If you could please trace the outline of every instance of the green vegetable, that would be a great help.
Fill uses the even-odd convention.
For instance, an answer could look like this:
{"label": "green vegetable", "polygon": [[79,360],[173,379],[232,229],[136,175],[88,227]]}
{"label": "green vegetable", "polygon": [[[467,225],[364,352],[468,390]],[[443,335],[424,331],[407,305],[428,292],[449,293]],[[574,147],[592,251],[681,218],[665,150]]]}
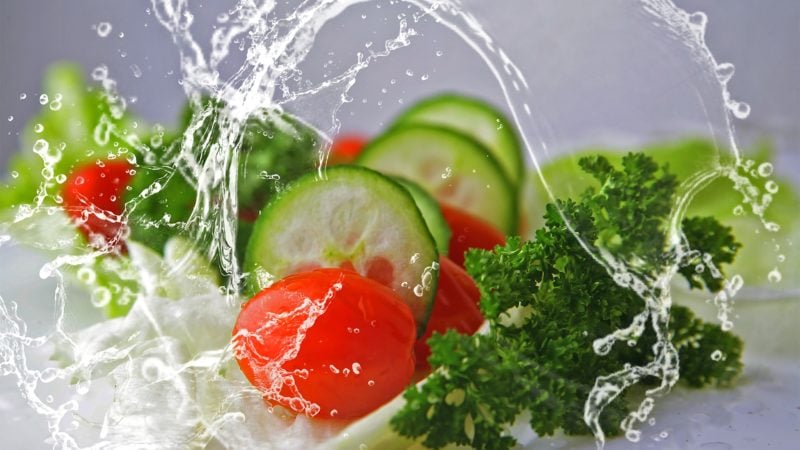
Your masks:
{"label": "green vegetable", "polygon": [[[800,246],[789,244],[800,239],[800,216],[797,212],[797,206],[800,202],[800,194],[790,181],[773,175],[767,179],[758,176],[757,167],[774,159],[774,150],[768,140],[744,151],[744,159],[752,161],[747,170],[740,168],[739,173],[745,172],[762,194],[766,193],[765,184],[771,180],[777,190],[764,215],[764,220],[780,224],[780,231],[767,233],[760,220],[742,200],[742,194],[733,189],[733,183],[726,177],[716,178],[697,193],[687,211],[689,215],[712,216],[730,226],[738,240],[745,244],[741,249],[737,260],[731,263],[729,272],[740,274],[749,285],[764,285],[768,283],[767,274],[777,266],[783,274],[783,284],[800,278],[800,265],[780,264],[777,255],[783,253],[785,261],[796,261],[800,256]],[[678,179],[686,180],[700,169],[712,169],[724,155],[724,149],[717,148],[713,141],[701,138],[686,138],[677,141],[651,144],[639,149],[660,164],[669,164],[670,170]],[[619,164],[624,153],[618,150],[590,148],[543,164],[542,171],[556,198],[568,198],[576,196],[592,183],[591,175],[582,171],[578,163],[582,156],[601,154],[614,164]],[[529,172],[524,180],[521,196],[522,235],[530,239],[543,224],[541,207],[550,201],[536,172]],[[781,247],[776,251],[775,244]]]}
{"label": "green vegetable", "polygon": [[[314,131],[289,115],[271,116],[265,111],[250,118],[243,129],[237,192],[240,214],[237,237],[237,257],[241,260],[252,229],[253,222],[264,205],[289,182],[303,174],[314,169],[317,158],[318,136]],[[180,235],[189,219],[198,194],[192,183],[196,176],[182,169],[179,160],[182,133],[169,137],[152,162],[140,166],[132,182],[132,188],[126,196],[126,201],[134,200],[156,183],[161,186],[161,190],[141,199],[129,218],[132,239],[144,242],[156,249],[161,249],[170,237]],[[219,132],[219,109],[222,103],[205,100],[203,106],[211,108],[212,113],[202,119],[194,141],[207,140],[214,143]],[[196,112],[187,107],[181,129],[185,130]]]}
{"label": "green vegetable", "polygon": [[452,129],[467,135],[483,144],[498,163],[516,191],[523,176],[525,166],[522,149],[514,128],[504,114],[491,105],[479,99],[456,94],[442,94],[419,101],[397,118],[393,127],[400,127],[413,124],[434,125]]}
{"label": "green vegetable", "polygon": [[21,135],[21,150],[12,156],[9,163],[9,177],[0,184],[0,218],[2,231],[10,233],[17,241],[34,246],[55,256],[69,256],[72,263],[62,268],[72,279],[89,291],[92,301],[105,309],[110,317],[125,315],[138,291],[136,273],[127,257],[92,255],[93,251],[62,210],[51,209],[59,204],[62,184],[73,170],[82,165],[98,160],[122,158],[135,162],[141,145],[136,131],[145,130],[144,124],[126,112],[115,111],[106,93],[98,87],[87,87],[79,67],[71,64],[58,64],[49,68],[44,77],[42,101],[46,100],[40,112],[27,123]]}
{"label": "green vegetable", "polygon": [[[481,308],[491,327],[487,334],[466,336],[452,332],[434,337],[429,341],[432,351],[430,362],[436,369],[424,383],[405,392],[406,404],[390,423],[403,436],[422,439],[426,446],[439,449],[450,443],[481,449],[508,449],[516,443],[504,430],[524,411],[530,412],[530,426],[540,435],[549,435],[560,429],[569,434],[591,434],[584,420],[584,405],[597,377],[614,373],[625,364],[643,366],[652,360],[656,334],[649,325],[634,345],[616,345],[603,357],[593,351],[593,341],[629,325],[645,308],[643,300],[632,290],[620,287],[581,245],[573,232],[592,245],[603,245],[645,278],[659,273],[674,262],[666,246],[666,223],[677,184],[676,178],[643,154],[631,154],[622,158],[622,170],[615,169],[605,157],[583,158],[579,165],[599,182],[600,189],[587,188],[578,201],[567,200],[546,206],[544,225],[530,242],[511,237],[505,247],[497,247],[494,252],[472,250],[465,264],[482,292]],[[742,340],[717,326],[699,321],[687,308],[673,305],[669,329],[680,356],[680,370],[684,383],[694,387],[729,384],[741,370]],[[711,219],[689,219],[683,230],[689,243],[702,246],[720,264],[727,261],[738,248],[729,231]],[[619,432],[619,423],[627,414],[633,393],[627,390],[604,409],[600,422],[607,433]],[[689,275],[694,281],[712,289],[715,283]],[[725,358],[711,359],[713,351],[721,351]]]}
{"label": "green vegetable", "polygon": [[255,225],[247,249],[244,268],[250,275],[247,293],[252,295],[278,279],[308,268],[327,267],[348,267],[391,288],[408,305],[422,336],[431,311],[436,291],[438,254],[435,240],[413,198],[406,188],[392,179],[370,169],[358,166],[342,165],[327,168],[325,178],[321,179],[314,173],[304,175],[266,206]]}
{"label": "green vegetable", "polygon": [[[101,89],[86,87],[80,68],[70,64],[58,64],[49,68],[44,77],[43,90],[48,102],[42,108],[41,112],[27,123],[21,135],[21,150],[11,157],[8,168],[11,176],[0,184],[0,211],[8,211],[24,204],[37,204],[37,195],[46,194],[40,197],[43,205],[55,205],[63,179],[58,175],[67,176],[79,165],[87,162],[111,157],[128,158],[135,154],[134,118],[126,114],[114,119],[107,97]],[[45,170],[44,158],[33,150],[40,139],[47,142],[47,155],[53,159],[52,174]],[[143,128],[141,123],[137,123],[138,128]]]}

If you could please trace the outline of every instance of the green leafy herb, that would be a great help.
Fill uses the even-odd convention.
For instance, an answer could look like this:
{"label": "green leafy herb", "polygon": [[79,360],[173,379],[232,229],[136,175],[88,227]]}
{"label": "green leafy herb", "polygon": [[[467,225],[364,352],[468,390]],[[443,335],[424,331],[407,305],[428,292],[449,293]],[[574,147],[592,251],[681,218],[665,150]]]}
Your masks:
{"label": "green leafy herb", "polygon": [[[576,234],[591,245],[601,245],[636,265],[635,270],[645,275],[658,273],[674,260],[666,247],[666,222],[677,184],[674,177],[643,154],[630,154],[622,159],[622,171],[615,168],[603,157],[582,159],[580,165],[601,183],[599,188],[588,188],[578,201],[567,200],[546,206],[544,227],[537,231],[535,240],[524,242],[515,237],[493,251],[471,251],[465,264],[482,292],[481,308],[491,327],[487,334],[468,336],[452,333],[434,336],[430,341],[432,352],[430,363],[437,368],[421,386],[410,388],[404,395],[407,403],[390,424],[405,437],[422,438],[425,445],[437,449],[452,443],[483,449],[508,449],[516,443],[504,430],[524,411],[529,411],[531,428],[542,436],[560,429],[569,434],[590,434],[590,430],[584,421],[584,405],[598,375],[614,373],[625,364],[646,365],[653,357],[652,348],[656,341],[655,333],[649,326],[633,345],[616,345],[603,357],[593,352],[593,341],[628,325],[644,308],[643,300],[633,291],[617,285],[604,267],[584,249]],[[687,308],[673,305],[669,331],[680,356],[680,370],[684,383],[694,387],[729,384],[741,370],[742,341],[716,325],[701,322]],[[713,257],[717,263],[730,262],[738,247],[727,229],[711,219],[687,219],[684,232],[688,241]],[[618,433],[621,420],[627,415],[632,392],[626,391],[605,408],[600,421],[606,432]],[[685,272],[693,286],[717,287],[716,281]],[[714,362],[710,355],[717,350],[725,356]]]}

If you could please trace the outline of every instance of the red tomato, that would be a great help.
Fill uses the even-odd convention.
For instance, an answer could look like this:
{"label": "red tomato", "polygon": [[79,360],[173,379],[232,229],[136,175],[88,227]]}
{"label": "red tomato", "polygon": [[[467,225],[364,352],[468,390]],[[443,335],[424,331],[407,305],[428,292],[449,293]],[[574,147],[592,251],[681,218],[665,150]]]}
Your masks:
{"label": "red tomato", "polygon": [[325,418],[356,418],[371,412],[397,395],[409,384],[414,371],[413,347],[416,336],[416,324],[407,305],[390,289],[349,270],[326,268],[291,275],[263,290],[246,303],[240,313],[233,331],[235,355],[242,371],[251,383],[262,391],[270,403],[282,405],[299,413]]}
{"label": "red tomato", "polygon": [[465,334],[471,334],[477,331],[483,323],[484,319],[478,306],[480,298],[480,292],[474,281],[462,268],[447,257],[441,256],[440,263],[438,285],[433,307],[424,335],[416,342],[414,346],[418,369],[424,370],[429,368],[428,359],[431,353],[427,341],[434,332],[443,333],[450,328]]}
{"label": "red tomato", "polygon": [[345,134],[335,138],[330,149],[329,162],[331,164],[344,164],[353,162],[367,143],[367,139],[359,135],[351,134]]}
{"label": "red tomato", "polygon": [[477,248],[491,250],[496,246],[505,244],[505,236],[491,224],[463,210],[441,203],[441,209],[445,219],[451,229],[452,233],[449,245],[449,257],[460,266],[464,267],[464,253],[471,248]]}
{"label": "red tomato", "polygon": [[[88,164],[80,167],[70,175],[64,185],[62,193],[66,213],[78,223],[80,230],[93,245],[102,246],[112,242],[118,250],[122,245],[119,238],[124,225],[120,217],[124,209],[123,194],[130,181],[132,167],[127,161],[113,160],[109,160],[102,162]],[[96,241],[98,235],[102,242]]]}

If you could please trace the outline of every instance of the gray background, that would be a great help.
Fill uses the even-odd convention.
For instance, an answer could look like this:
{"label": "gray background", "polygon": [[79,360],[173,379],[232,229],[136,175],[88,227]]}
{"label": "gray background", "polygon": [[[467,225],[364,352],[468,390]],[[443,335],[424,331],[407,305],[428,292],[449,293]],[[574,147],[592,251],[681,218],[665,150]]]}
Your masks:
{"label": "gray background", "polygon": [[[469,0],[464,3],[477,13],[497,41],[524,71],[532,86],[531,103],[548,122],[546,136],[532,136],[563,148],[610,131],[617,134],[656,135],[664,130],[720,128],[719,119],[705,117],[695,95],[698,90],[711,105],[715,100],[698,75],[699,68],[680,49],[649,26],[633,1],[608,1],[604,2],[507,0],[500,2]],[[123,95],[137,98],[131,109],[151,122],[173,123],[185,96],[177,84],[178,56],[168,34],[146,10],[150,2],[94,0],[2,0],[0,14],[0,171],[11,153],[18,150],[18,132],[39,107],[37,102],[43,70],[55,60],[78,61],[88,70],[100,64],[107,64]],[[752,105],[751,118],[735,124],[745,135],[750,130],[782,137],[787,144],[796,141],[800,119],[800,4],[794,0],[748,1],[708,0],[679,0],[678,5],[690,11],[703,10],[710,16],[706,38],[718,62],[733,62],[738,69],[730,85],[734,97]],[[420,25],[421,35],[410,48],[400,50],[391,58],[369,66],[353,89],[354,102],[345,106],[340,114],[343,129],[374,133],[414,98],[443,89],[466,90],[502,104],[496,82],[468,48],[440,27]],[[353,8],[323,30],[306,71],[312,77],[326,73],[320,61],[335,60],[333,66],[353,64],[355,48],[363,49],[365,40],[381,41],[396,32],[395,20],[383,21],[373,4]],[[208,2],[219,9],[196,3],[198,36],[202,34],[225,2]],[[103,20],[114,25],[110,36],[101,39],[92,27]],[[793,147],[783,154],[791,167],[799,164]],[[131,65],[140,66],[144,76],[135,79]],[[416,69],[413,79],[403,75],[407,68]],[[421,72],[431,75],[427,82],[419,82]],[[444,50],[444,57],[434,57],[434,49]],[[365,22],[357,17],[366,11],[370,16]],[[383,6],[386,15],[393,9],[386,1]],[[27,100],[19,100],[20,93],[27,93]]]}

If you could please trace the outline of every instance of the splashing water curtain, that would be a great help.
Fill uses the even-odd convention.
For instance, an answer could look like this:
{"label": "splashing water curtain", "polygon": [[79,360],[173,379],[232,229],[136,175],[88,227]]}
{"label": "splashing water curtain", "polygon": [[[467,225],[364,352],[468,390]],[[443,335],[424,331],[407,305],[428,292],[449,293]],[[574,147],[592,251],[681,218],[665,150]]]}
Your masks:
{"label": "splashing water curtain", "polygon": [[[179,53],[182,88],[197,112],[183,134],[180,145],[154,162],[173,167],[198,190],[189,220],[182,227],[205,250],[205,259],[218,261],[228,284],[221,292],[213,287],[200,293],[183,312],[173,303],[138,297],[136,314],[114,320],[113,326],[75,333],[64,330],[67,291],[62,271],[89,266],[98,258],[114,250],[108,245],[82,255],[60,255],[40,268],[41,279],[54,278],[55,329],[47,335],[31,336],[14,303],[0,297],[0,375],[14,377],[28,405],[46,420],[53,446],[77,449],[88,443],[153,442],[142,435],[173,444],[189,442],[199,449],[214,439],[227,446],[246,446],[264,438],[246,426],[246,407],[259,408],[258,393],[226,381],[221,373],[232,358],[228,332],[213,316],[229,317],[237,311],[243,275],[235,257],[238,212],[237,185],[244,128],[249,117],[263,113],[284,127],[282,112],[310,97],[323,96],[337,99],[327,112],[331,127],[316,132],[327,137],[339,131],[338,111],[347,103],[360,73],[372,63],[414,43],[417,23],[432,21],[454,33],[482,59],[502,91],[513,122],[536,169],[548,149],[544,140],[534,140],[546,134],[546,125],[527,100],[530,89],[525,76],[483,28],[479,19],[467,12],[457,0],[405,0],[412,13],[397,16],[397,34],[379,49],[359,54],[356,62],[317,85],[297,83],[298,68],[313,48],[319,29],[351,7],[367,0],[306,0],[285,12],[276,1],[242,0],[218,18],[207,54],[191,32],[194,19],[189,0],[152,0],[151,11],[171,36]],[[727,87],[735,69],[730,63],[717,63],[704,41],[706,18],[703,13],[688,14],[667,0],[642,0],[641,7],[660,28],[689,45],[696,62],[713,75],[724,104],[728,142],[734,162],[705,169],[685,184],[672,212],[668,235],[670,261],[655,276],[639,273],[630,262],[588,241],[581,244],[619,285],[634,290],[642,300],[642,311],[629,326],[594,340],[596,354],[607,355],[618,341],[635,343],[649,324],[658,336],[649,365],[622,368],[614,373],[598,377],[585,403],[584,418],[601,449],[606,439],[599,420],[605,406],[645,377],[656,377],[659,382],[621,423],[627,439],[640,440],[637,424],[647,422],[658,398],[669,392],[678,380],[678,354],[667,333],[672,303],[670,283],[682,262],[699,256],[688,246],[679,225],[693,195],[718,177],[727,177],[768,232],[780,227],[762,218],[778,186],[767,183],[761,188],[752,180],[770,178],[771,166],[754,167],[739,155],[732,120],[747,118],[750,106],[734,100]],[[149,147],[160,147],[162,133],[146,143],[119,124],[129,102],[120,94],[107,66],[98,66],[90,73],[110,106],[94,128],[94,139],[101,147],[116,139],[148,158],[154,157]],[[52,167],[61,158],[59,143],[38,139],[32,150],[41,158],[44,167],[38,193],[29,204],[20,206],[11,226],[22,226],[36,215],[49,213],[45,200],[59,195]],[[98,436],[78,436],[81,396],[108,395],[96,381],[102,374],[122,382],[108,411],[104,412]],[[208,337],[190,352],[177,341],[174,317],[208,309],[202,316],[210,330],[222,330],[221,339]],[[742,286],[742,277],[733,276],[714,300],[723,329],[732,328],[731,299]],[[29,366],[29,353],[44,351],[54,345],[68,355],[66,367],[38,369]],[[55,401],[46,394],[48,384],[73,382],[75,395]],[[140,202],[165,188],[157,182],[125,206],[126,212],[114,220],[122,222]],[[230,50],[238,44],[247,56],[228,78],[221,75],[222,68],[234,57]],[[277,439],[294,439],[310,430],[310,423],[300,420]],[[165,264],[144,250],[132,246],[128,251],[137,262]],[[181,267],[191,264],[186,254],[174,259],[168,276],[181,277]],[[327,143],[318,155],[318,177],[325,178]],[[96,34],[104,39],[115,29],[108,21],[96,24]],[[160,400],[167,412],[149,418],[149,404]],[[92,300],[98,307],[108,303],[109,292],[95,291]],[[55,112],[61,107],[59,97],[40,99]],[[203,102],[205,96],[226,101],[222,107]],[[715,273],[714,262],[704,257],[702,269]],[[280,422],[255,412],[255,422]],[[117,157],[136,162],[134,155],[120,151]],[[554,199],[548,180],[540,173],[542,184]],[[0,247],[13,241],[9,235],[1,234]],[[281,177],[264,172],[261,177],[278,182]],[[130,65],[137,79],[143,75],[138,65]],[[92,270],[82,269],[78,276],[94,277]],[[770,280],[781,279],[777,268],[769,274]],[[211,123],[218,133],[201,132]],[[138,371],[142,376],[126,378],[124,374]],[[137,400],[125,399],[126,395],[142,396]]]}

